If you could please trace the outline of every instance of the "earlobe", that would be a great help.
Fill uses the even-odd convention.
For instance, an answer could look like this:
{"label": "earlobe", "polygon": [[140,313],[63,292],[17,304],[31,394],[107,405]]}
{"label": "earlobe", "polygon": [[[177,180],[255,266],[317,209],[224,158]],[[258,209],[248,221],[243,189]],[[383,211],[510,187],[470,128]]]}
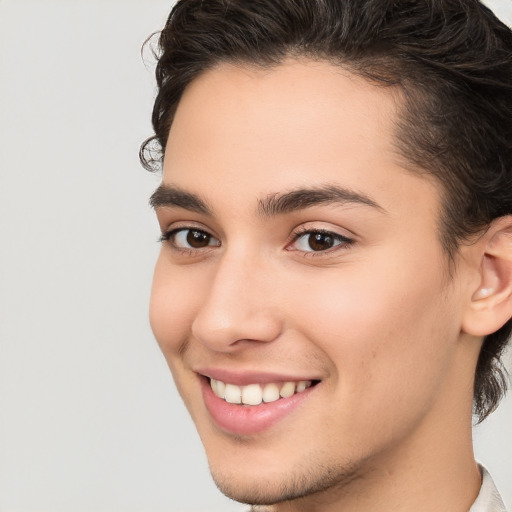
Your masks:
{"label": "earlobe", "polygon": [[471,300],[463,321],[463,331],[469,334],[477,336],[485,336],[497,331],[512,317],[512,216],[507,216],[494,220],[485,234],[474,246],[478,259],[479,283],[477,287],[472,293]]}

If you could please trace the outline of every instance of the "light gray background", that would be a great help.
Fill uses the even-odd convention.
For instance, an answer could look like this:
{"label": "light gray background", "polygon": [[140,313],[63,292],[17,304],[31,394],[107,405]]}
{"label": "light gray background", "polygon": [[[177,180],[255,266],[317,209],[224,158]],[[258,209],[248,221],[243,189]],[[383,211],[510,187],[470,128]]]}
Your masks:
{"label": "light gray background", "polygon": [[[145,37],[162,26],[173,2],[161,0],[0,0],[0,338],[0,512],[159,512],[240,511],[246,508],[224,498],[211,483],[202,449],[192,425],[172,385],[170,374],[149,330],[147,311],[152,269],[157,253],[158,228],[146,201],[159,180],[139,167],[137,153],[140,142],[151,133],[149,118],[154,93],[153,70],[145,67],[138,52]],[[487,463],[510,508],[512,504],[512,397],[508,398],[492,418],[476,429],[476,449],[479,459]],[[501,14],[512,20],[511,0],[494,1]]]}

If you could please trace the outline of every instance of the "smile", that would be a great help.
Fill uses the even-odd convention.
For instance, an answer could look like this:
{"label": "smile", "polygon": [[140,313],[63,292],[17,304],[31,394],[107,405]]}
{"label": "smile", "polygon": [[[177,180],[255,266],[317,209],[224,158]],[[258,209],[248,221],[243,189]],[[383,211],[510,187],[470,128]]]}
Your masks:
{"label": "smile", "polygon": [[[216,371],[215,373],[227,373],[220,381],[221,375],[216,375],[217,379],[202,374],[199,380],[206,409],[213,423],[224,432],[231,435],[244,436],[252,436],[263,432],[284,420],[303,404],[307,402],[318,387],[320,380],[280,380],[278,376],[271,377],[267,373],[264,377],[260,374],[230,375],[226,372]],[[236,385],[232,381],[239,381]]]}
{"label": "smile", "polygon": [[312,381],[290,381],[282,383],[250,384],[242,387],[211,378],[210,381],[211,388],[216,396],[231,404],[237,404],[253,406],[257,406],[263,403],[271,403],[283,398],[289,398],[295,394],[300,393],[312,386]]}

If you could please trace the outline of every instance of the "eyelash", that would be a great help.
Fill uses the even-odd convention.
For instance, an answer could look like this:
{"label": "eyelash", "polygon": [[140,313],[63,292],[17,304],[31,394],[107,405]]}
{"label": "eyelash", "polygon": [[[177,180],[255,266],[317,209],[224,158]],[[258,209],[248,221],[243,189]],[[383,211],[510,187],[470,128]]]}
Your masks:
{"label": "eyelash", "polygon": [[[305,257],[319,257],[330,253],[334,251],[346,249],[354,244],[354,240],[344,235],[325,229],[311,229],[300,227],[293,235],[291,243],[287,245],[287,248],[292,244],[295,243],[305,236],[316,235],[323,235],[331,238],[337,243],[328,249],[316,251],[312,250],[310,251],[306,251],[298,249],[294,250],[302,252]],[[293,251],[294,249],[287,249]]]}
{"label": "eyelash", "polygon": [[[335,232],[323,229],[309,229],[301,227],[294,232],[292,240],[287,244],[286,249],[295,252],[301,252],[306,257],[318,257],[337,250],[345,249],[354,244],[354,240],[348,237]],[[178,246],[173,239],[178,234],[184,232],[195,232],[210,237],[209,241],[216,240],[211,234],[204,230],[192,227],[180,227],[163,233],[159,238],[160,243],[168,242],[172,245],[173,249],[178,251],[186,255],[192,255],[197,254],[197,251],[211,247],[220,247],[220,242],[217,244],[208,244],[207,246],[195,248],[191,247],[187,248]],[[289,247],[304,237],[313,235],[322,235],[331,238],[336,244],[324,250],[312,251],[296,249],[290,249]]]}
{"label": "eyelash", "polygon": [[181,247],[177,245],[174,239],[179,233],[192,233],[192,232],[201,234],[209,237],[209,241],[217,239],[212,235],[206,231],[198,228],[192,227],[178,227],[180,228],[173,229],[163,233],[159,238],[159,242],[163,243],[167,242],[171,245],[173,249],[185,255],[193,255],[198,254],[199,250],[220,245],[220,241],[217,245],[211,244],[206,245],[208,246],[195,248],[193,247]]}

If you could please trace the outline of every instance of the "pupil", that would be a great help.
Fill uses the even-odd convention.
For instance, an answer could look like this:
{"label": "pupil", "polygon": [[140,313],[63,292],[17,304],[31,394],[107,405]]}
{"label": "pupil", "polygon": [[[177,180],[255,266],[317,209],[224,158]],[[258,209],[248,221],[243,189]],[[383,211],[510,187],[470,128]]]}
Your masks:
{"label": "pupil", "polygon": [[191,247],[196,248],[200,248],[208,246],[210,241],[210,235],[203,232],[199,231],[190,230],[187,235],[187,242]]}
{"label": "pupil", "polygon": [[317,251],[326,250],[333,246],[333,239],[330,235],[322,233],[314,233],[309,236],[308,244],[313,251]]}

